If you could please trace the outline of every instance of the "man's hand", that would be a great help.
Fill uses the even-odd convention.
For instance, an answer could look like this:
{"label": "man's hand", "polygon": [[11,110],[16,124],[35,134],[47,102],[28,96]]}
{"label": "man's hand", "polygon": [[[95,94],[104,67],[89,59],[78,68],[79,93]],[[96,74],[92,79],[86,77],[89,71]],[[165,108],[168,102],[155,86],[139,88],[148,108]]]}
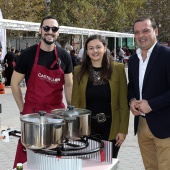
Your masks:
{"label": "man's hand", "polygon": [[141,115],[141,114],[137,108],[136,109],[137,100],[136,99],[132,99],[130,102],[130,109],[132,113],[132,114],[136,116]]}
{"label": "man's hand", "polygon": [[152,110],[149,105],[147,100],[138,100],[137,102],[136,100],[136,104],[135,107],[140,111],[138,112],[142,113],[146,114],[151,112]]}

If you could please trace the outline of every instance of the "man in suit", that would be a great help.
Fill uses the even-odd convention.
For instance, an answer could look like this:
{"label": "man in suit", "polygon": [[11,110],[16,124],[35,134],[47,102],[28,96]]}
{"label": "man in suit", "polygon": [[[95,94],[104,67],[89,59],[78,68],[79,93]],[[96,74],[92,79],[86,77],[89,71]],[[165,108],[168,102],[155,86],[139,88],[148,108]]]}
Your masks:
{"label": "man in suit", "polygon": [[140,149],[144,164],[146,170],[170,170],[170,48],[159,44],[157,41],[158,29],[155,22],[152,18],[148,17],[141,17],[136,20],[133,27],[134,31],[135,40],[139,48],[136,53],[131,56],[128,62],[128,75],[129,79],[128,90],[128,96],[130,107],[131,112],[135,115],[135,121],[134,125],[135,129],[135,134],[137,133],[138,137],[138,141]]}

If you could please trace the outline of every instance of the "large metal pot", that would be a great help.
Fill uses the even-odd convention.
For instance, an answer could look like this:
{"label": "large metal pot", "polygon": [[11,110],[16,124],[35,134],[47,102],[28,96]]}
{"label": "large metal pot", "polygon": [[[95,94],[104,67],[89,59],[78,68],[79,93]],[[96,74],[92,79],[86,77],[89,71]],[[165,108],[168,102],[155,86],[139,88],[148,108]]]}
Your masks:
{"label": "large metal pot", "polygon": [[91,111],[86,109],[76,108],[73,107],[75,106],[68,106],[68,109],[56,109],[51,111],[52,114],[55,114],[59,116],[59,117],[64,119],[63,133],[64,139],[71,139],[75,140],[76,139],[80,139],[81,137],[90,135],[91,131]]}
{"label": "large metal pot", "polygon": [[63,138],[63,130],[64,120],[61,118],[60,118],[53,114],[46,114],[46,112],[44,111],[40,111],[37,113],[24,115],[20,117],[21,123],[21,141],[23,145],[27,148],[32,149],[41,149],[51,147],[55,147],[62,142]]}

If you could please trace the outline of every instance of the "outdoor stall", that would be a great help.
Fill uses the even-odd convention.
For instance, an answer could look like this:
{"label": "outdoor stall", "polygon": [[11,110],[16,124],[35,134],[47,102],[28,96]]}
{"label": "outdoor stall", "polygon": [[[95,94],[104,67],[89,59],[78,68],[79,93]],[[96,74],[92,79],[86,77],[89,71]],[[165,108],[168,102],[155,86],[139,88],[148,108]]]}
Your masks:
{"label": "outdoor stall", "polygon": [[[134,36],[133,34],[117,32],[110,31],[98,30],[83,28],[74,27],[64,26],[60,26],[60,33],[64,34],[68,34],[81,35],[83,38],[83,35],[85,35],[89,36],[94,34],[98,34],[105,37],[114,37],[115,41],[114,42],[114,48],[116,52],[116,38],[121,38],[122,41],[122,38],[133,38],[133,46],[134,44]],[[32,31],[36,31],[38,32],[40,25],[40,23],[30,22],[22,21],[12,20],[4,19],[0,19],[0,29],[6,29],[17,30]],[[122,42],[121,45],[122,47]],[[115,56],[116,58],[116,53]]]}

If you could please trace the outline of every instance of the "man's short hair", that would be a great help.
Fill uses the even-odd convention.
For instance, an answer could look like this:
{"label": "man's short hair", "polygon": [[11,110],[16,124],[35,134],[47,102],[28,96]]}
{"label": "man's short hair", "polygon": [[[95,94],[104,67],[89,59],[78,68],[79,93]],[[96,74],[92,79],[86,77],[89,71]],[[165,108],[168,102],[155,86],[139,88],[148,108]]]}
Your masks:
{"label": "man's short hair", "polygon": [[75,54],[75,50],[72,50],[69,52]]}
{"label": "man's short hair", "polygon": [[47,16],[42,19],[40,27],[43,25],[44,20],[49,19],[54,19],[58,22],[56,18],[52,16]]}
{"label": "man's short hair", "polygon": [[11,47],[11,52],[14,52],[15,50],[15,48],[13,47]]}
{"label": "man's short hair", "polygon": [[151,22],[151,24],[154,30],[155,28],[156,30],[157,26],[155,21],[152,17],[148,16],[143,16],[138,18],[134,21],[133,28],[134,30],[134,27],[135,23],[147,20],[150,20]]}

